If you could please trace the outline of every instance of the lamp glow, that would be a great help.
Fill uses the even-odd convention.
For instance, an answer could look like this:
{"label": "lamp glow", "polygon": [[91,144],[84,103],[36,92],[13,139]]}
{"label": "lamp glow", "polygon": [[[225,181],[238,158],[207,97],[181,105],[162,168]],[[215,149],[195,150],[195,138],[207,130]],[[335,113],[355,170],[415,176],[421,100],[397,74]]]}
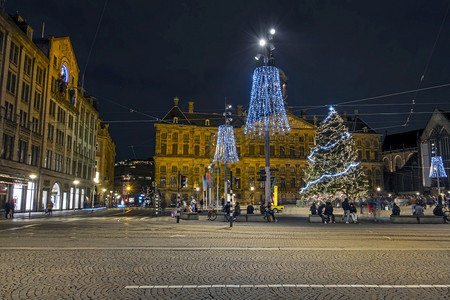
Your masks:
{"label": "lamp glow", "polygon": [[262,39],[259,41],[259,45],[262,47],[264,47],[266,44],[266,40]]}

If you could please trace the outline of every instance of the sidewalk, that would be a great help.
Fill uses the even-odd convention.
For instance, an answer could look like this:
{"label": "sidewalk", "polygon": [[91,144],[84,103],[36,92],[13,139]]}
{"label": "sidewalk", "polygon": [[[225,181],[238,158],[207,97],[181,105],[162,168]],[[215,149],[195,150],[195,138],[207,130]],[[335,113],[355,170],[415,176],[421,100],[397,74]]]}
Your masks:
{"label": "sidewalk", "polygon": [[[54,210],[52,211],[52,215],[45,214],[43,211],[39,212],[24,212],[14,213],[14,218],[12,219],[36,219],[40,218],[63,217],[68,217],[76,215],[86,215],[106,211],[104,210],[83,210],[78,209],[74,210]],[[0,220],[10,220],[9,218],[7,219],[4,216],[4,212],[0,212]]]}
{"label": "sidewalk", "polygon": [[[297,215],[307,217],[310,215],[309,207],[303,206],[290,205],[286,205],[283,214],[290,215]],[[363,214],[360,213],[360,207],[357,207],[357,211],[358,219],[361,220],[371,221],[375,220],[373,214],[369,214],[367,206],[363,206]],[[377,220],[389,222],[389,218],[392,213],[391,209],[389,210],[378,210],[376,217]],[[412,205],[406,206],[400,206],[401,211],[400,215],[412,215]],[[427,205],[427,209],[424,210],[424,215],[433,215],[433,210],[434,206],[430,208]],[[341,207],[334,207],[334,215],[340,215],[344,213]]]}

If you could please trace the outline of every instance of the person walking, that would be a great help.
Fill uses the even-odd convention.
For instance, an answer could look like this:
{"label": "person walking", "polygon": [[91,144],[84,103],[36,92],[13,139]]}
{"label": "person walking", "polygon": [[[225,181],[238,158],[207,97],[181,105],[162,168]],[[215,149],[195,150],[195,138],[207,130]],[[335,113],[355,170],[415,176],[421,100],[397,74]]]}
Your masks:
{"label": "person walking", "polygon": [[181,211],[183,208],[183,203],[179,200],[178,200],[176,208],[176,215],[177,223],[181,222],[180,221],[180,215]]}
{"label": "person walking", "polygon": [[[325,223],[330,222],[335,223],[335,217],[333,213],[333,207],[331,203],[332,202],[327,201],[325,205],[325,211],[324,213],[326,217],[326,219]],[[330,218],[331,215],[331,220]]]}
{"label": "person walking", "polygon": [[54,202],[50,201],[49,202],[47,206],[47,212],[50,216],[52,215],[53,203]]}
{"label": "person walking", "polygon": [[227,202],[224,208],[224,217],[227,223],[228,222],[230,221],[231,206],[230,201],[227,201]]}
{"label": "person walking", "polygon": [[10,207],[10,217],[11,219],[14,218],[15,206],[15,200],[13,200],[12,202],[11,200]]}
{"label": "person walking", "polygon": [[342,204],[342,209],[344,210],[344,214],[342,218],[342,219],[346,218],[345,219],[347,225],[349,223],[350,213],[350,208],[349,199],[347,198],[346,197]]}
{"label": "person walking", "polygon": [[241,208],[239,202],[236,202],[235,209],[233,213],[233,221],[235,221],[238,215],[239,216],[241,213]]}
{"label": "person walking", "polygon": [[191,206],[192,212],[196,212],[196,205],[197,203],[195,198],[193,197],[195,196],[191,196],[191,200],[190,204]]}
{"label": "person walking", "polygon": [[360,214],[363,214],[363,205],[364,203],[362,198],[360,198],[359,201],[360,210]]}
{"label": "person walking", "polygon": [[8,219],[8,214],[9,216],[11,206],[10,201],[7,201],[4,206],[5,214],[5,218]]}

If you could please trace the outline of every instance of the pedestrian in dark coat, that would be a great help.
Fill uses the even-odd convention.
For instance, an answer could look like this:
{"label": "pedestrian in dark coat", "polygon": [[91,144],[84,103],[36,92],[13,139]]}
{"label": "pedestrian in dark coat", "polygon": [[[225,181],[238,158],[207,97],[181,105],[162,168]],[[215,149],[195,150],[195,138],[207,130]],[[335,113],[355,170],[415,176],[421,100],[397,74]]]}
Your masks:
{"label": "pedestrian in dark coat", "polygon": [[[335,223],[335,217],[333,213],[333,207],[331,203],[332,202],[327,201],[325,207],[325,211],[324,213],[326,217],[326,219],[325,223],[333,221],[331,222]],[[330,218],[331,215],[331,220]]]}
{"label": "pedestrian in dark coat", "polygon": [[5,212],[5,218],[8,218],[8,214],[9,216],[11,206],[9,201],[7,201],[4,206]]}
{"label": "pedestrian in dark coat", "polygon": [[322,218],[322,222],[325,223],[326,221],[326,219],[324,215],[323,214],[323,210],[324,210],[326,205],[324,205],[326,204],[322,202],[320,206],[319,204],[318,211],[318,215]]}
{"label": "pedestrian in dark coat", "polygon": [[310,205],[310,209],[311,215],[316,215],[317,213],[317,208],[315,203],[313,202],[311,206]]}

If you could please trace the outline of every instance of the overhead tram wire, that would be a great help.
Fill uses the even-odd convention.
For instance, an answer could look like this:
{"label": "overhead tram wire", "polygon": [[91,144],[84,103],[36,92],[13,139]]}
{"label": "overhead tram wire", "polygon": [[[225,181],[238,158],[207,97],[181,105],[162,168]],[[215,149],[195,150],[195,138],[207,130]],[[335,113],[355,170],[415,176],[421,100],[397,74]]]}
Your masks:
{"label": "overhead tram wire", "polygon": [[[408,94],[411,93],[435,89],[447,87],[450,87],[450,83],[446,83],[444,84],[416,89],[404,91],[393,93],[376,96],[364,98],[348,101],[333,104],[333,106],[341,106],[341,105],[357,103],[372,100],[390,97]],[[310,106],[304,107],[304,109],[309,110],[319,109],[329,107],[329,104],[323,104],[325,105]]]}
{"label": "overhead tram wire", "polygon": [[[449,10],[450,6],[450,2],[447,6],[447,8],[442,21],[437,35],[432,48],[425,67],[419,82],[417,89],[420,89],[421,86],[424,78],[429,66],[430,62],[435,50],[438,41]],[[418,93],[418,91],[416,91],[412,100],[410,112],[403,126],[408,126],[409,124],[410,119],[414,111],[414,107],[416,98]]]}
{"label": "overhead tram wire", "polygon": [[99,21],[97,25],[96,31],[90,47],[86,61],[85,67],[82,74],[82,81],[81,85],[84,89],[84,77],[89,61],[93,48],[94,45],[98,34],[103,17],[107,4],[109,0],[105,0],[105,1]]}

